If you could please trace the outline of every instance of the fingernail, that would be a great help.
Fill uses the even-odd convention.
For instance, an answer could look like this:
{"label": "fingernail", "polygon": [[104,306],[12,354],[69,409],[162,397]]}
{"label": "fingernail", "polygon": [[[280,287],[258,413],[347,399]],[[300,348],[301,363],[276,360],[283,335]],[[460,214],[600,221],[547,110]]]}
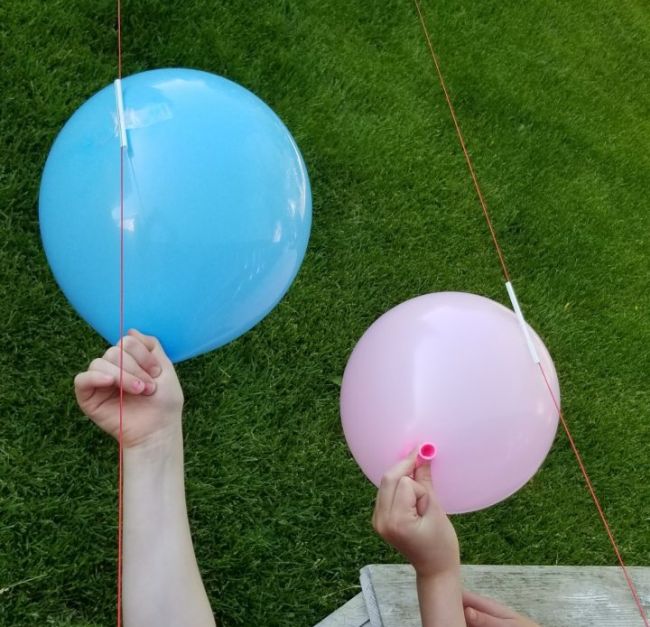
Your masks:
{"label": "fingernail", "polygon": [[155,366],[149,370],[152,377],[157,377],[161,374],[162,370],[159,366]]}
{"label": "fingernail", "polygon": [[145,387],[144,381],[138,380],[134,381],[134,382],[132,386],[134,391],[139,392]]}
{"label": "fingernail", "polygon": [[145,394],[149,395],[153,394],[156,389],[156,384],[152,382],[148,382],[145,386]]}

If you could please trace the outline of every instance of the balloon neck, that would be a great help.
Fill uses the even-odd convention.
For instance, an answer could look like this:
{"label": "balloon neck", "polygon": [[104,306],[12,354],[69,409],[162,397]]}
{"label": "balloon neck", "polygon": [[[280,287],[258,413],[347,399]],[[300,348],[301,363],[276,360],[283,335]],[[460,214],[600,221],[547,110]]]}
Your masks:
{"label": "balloon neck", "polygon": [[420,445],[418,452],[418,461],[422,463],[427,463],[432,461],[435,457],[437,453],[436,447],[433,443],[425,442]]}

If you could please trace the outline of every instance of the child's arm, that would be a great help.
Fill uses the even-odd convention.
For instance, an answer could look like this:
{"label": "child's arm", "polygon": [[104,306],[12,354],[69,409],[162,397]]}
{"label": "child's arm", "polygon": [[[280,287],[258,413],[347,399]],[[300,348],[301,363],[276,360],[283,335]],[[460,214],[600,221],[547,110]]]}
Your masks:
{"label": "child's arm", "polygon": [[460,576],[460,556],[458,540],[453,526],[435,499],[430,476],[430,465],[426,464],[416,468],[417,450],[407,458],[395,466],[383,477],[378,493],[373,519],[373,526],[378,533],[404,555],[415,568],[420,609],[423,627],[466,627]]}
{"label": "child's arm", "polygon": [[430,464],[426,464],[416,467],[417,451],[414,451],[409,457],[392,468],[382,479],[373,516],[373,525],[376,531],[404,555],[414,566],[416,573],[417,589],[423,627],[540,627],[533,621],[494,601],[462,589],[460,574],[460,552],[456,533],[450,521],[437,502],[432,488]]}
{"label": "child's arm", "polygon": [[[215,623],[194,555],[185,502],[182,433],[183,394],[172,364],[155,338],[131,331],[123,341],[124,391],[123,441],[124,451],[123,602],[124,627],[213,627]],[[119,427],[119,348],[111,347],[103,357],[93,361],[88,370],[75,377],[75,392],[81,409],[106,432],[117,438]]]}

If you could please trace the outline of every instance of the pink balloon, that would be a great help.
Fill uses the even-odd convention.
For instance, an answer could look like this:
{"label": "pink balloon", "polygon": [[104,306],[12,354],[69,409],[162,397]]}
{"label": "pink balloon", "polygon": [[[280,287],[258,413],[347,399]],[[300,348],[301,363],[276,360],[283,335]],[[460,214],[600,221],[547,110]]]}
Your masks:
{"label": "pink balloon", "polygon": [[[341,417],[346,440],[355,459],[370,480],[377,486],[384,472],[416,447],[432,443],[435,456],[431,463],[433,484],[442,507],[449,513],[463,513],[488,507],[508,497],[524,485],[536,472],[550,450],[558,425],[558,412],[537,364],[533,361],[515,314],[504,306],[481,296],[456,292],[443,292],[425,295],[400,304],[383,315],[365,332],[352,353],[344,374],[341,393]],[[555,397],[559,404],[559,386],[555,369],[548,351],[536,333],[528,327]]]}

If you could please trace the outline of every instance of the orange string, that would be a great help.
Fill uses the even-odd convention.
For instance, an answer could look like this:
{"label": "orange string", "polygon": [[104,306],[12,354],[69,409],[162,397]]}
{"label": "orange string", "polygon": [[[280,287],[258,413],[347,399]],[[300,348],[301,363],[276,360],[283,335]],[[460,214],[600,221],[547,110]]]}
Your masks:
{"label": "orange string", "polygon": [[[414,0],[415,5],[427,45],[442,89],[448,106],[460,145],[462,150],[485,218],[498,256],[505,279],[510,283],[510,276],[502,249],[499,244],[496,233],[489,215],[486,203],[478,181],[472,161],[466,146],[465,140],[442,73],[438,59],[433,47],[420,2],[420,0]],[[559,416],[561,423],[577,461],[589,492],[592,498],[623,573],[627,584],[646,627],[650,627],[648,619],[635,585],[630,576],[606,516],[594,488],[581,456],[563,413],[550,385],[541,362],[539,368]]]}
{"label": "orange string", "polygon": [[587,471],[580,453],[576,445],[573,437],[569,429],[568,424],[552,389],[545,371],[541,363],[538,365],[543,378],[553,402],[559,415],[562,426],[567,436],[571,448],[575,456],[585,481],[588,490],[591,496],[623,572],[623,574],[634,598],[635,602],[644,621],[646,626],[648,626],[648,618],[639,597],[638,592],[630,576],[627,568],[614,537],[611,528]]}
{"label": "orange string", "polygon": [[419,15],[425,38],[447,103],[451,114],[452,119],[469,172],[493,241],[506,282],[510,282],[510,276],[506,264],[504,255],[497,239],[496,233],[491,220],[484,197],[477,178],[473,164],[466,146],[466,143],[442,74],[437,56],[433,48],[429,34],[420,5],[419,0],[415,0],[415,4]]}

